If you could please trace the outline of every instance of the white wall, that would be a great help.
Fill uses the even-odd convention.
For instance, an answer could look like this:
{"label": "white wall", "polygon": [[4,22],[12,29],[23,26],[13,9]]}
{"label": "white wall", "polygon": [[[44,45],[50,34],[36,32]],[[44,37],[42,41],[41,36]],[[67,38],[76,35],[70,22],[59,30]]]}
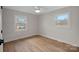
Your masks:
{"label": "white wall", "polygon": [[[40,29],[39,27],[40,31],[39,30],[40,34],[40,35],[45,36],[49,38],[55,39],[59,41],[67,43],[72,45],[77,46],[79,47],[79,7],[67,7],[65,8],[56,10],[50,13],[45,14],[41,15],[40,16],[40,21],[39,19],[40,26],[39,24]],[[54,17],[57,15],[65,13],[68,13],[66,12],[70,12],[70,20],[71,24],[70,22],[71,26],[68,28],[57,28],[56,26]]]}
{"label": "white wall", "polygon": [[[14,40],[21,38],[23,38],[29,36],[36,35],[37,33],[37,16],[35,15],[30,14],[26,13],[13,10],[7,9],[3,9],[3,17],[2,15],[3,21],[2,20],[3,25],[2,28],[3,26],[3,38],[5,39],[5,43],[6,42]],[[27,23],[28,29],[26,31],[20,32],[16,32],[15,25],[15,15],[19,15],[26,16],[28,20],[27,19],[28,25]]]}

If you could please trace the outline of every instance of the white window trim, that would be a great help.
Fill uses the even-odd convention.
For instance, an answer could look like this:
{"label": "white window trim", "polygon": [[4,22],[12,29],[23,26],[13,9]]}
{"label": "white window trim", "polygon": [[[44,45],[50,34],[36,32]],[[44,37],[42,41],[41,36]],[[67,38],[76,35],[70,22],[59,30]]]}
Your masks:
{"label": "white window trim", "polygon": [[[27,16],[20,15],[16,15],[14,16],[15,18],[15,31],[17,32],[28,31],[27,30],[28,26],[27,25]],[[18,17],[22,16],[25,18],[25,29],[23,30],[19,30],[17,31],[17,27],[16,29],[17,23],[20,23],[18,22],[17,21],[17,17]]]}
{"label": "white window trim", "polygon": [[56,24],[57,16],[61,16],[67,14],[68,14],[68,18],[67,23],[68,21],[67,25],[59,26],[61,25],[56,25],[56,27],[61,28],[70,28],[71,26],[71,24],[70,19],[71,21],[70,16],[70,12],[66,12],[68,13],[62,13],[55,16],[55,22]]}

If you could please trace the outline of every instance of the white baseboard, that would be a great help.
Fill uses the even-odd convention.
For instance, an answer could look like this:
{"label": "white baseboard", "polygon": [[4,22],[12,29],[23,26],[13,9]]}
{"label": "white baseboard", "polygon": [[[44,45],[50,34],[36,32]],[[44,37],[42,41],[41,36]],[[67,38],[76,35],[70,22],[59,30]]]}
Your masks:
{"label": "white baseboard", "polygon": [[45,35],[41,34],[39,35],[52,39],[62,42],[63,42],[70,45],[77,47],[79,47],[79,45],[75,44],[70,43],[72,42],[63,41],[57,38]]}

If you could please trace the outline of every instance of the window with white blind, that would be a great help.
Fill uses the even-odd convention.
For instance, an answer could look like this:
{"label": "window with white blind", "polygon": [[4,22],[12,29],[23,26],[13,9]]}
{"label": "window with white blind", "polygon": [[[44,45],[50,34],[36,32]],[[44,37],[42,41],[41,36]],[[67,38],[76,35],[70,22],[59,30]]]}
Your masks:
{"label": "window with white blind", "polygon": [[26,28],[27,22],[27,18],[24,16],[16,16],[16,31],[24,31]]}

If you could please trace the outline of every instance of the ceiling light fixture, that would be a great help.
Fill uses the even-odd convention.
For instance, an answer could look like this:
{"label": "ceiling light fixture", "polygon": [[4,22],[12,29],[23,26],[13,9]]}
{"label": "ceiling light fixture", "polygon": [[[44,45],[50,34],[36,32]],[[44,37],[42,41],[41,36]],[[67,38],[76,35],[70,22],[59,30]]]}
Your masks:
{"label": "ceiling light fixture", "polygon": [[41,11],[39,10],[35,10],[36,13],[39,13]]}
{"label": "ceiling light fixture", "polygon": [[35,12],[38,13],[40,13],[40,9],[37,5],[35,8]]}

